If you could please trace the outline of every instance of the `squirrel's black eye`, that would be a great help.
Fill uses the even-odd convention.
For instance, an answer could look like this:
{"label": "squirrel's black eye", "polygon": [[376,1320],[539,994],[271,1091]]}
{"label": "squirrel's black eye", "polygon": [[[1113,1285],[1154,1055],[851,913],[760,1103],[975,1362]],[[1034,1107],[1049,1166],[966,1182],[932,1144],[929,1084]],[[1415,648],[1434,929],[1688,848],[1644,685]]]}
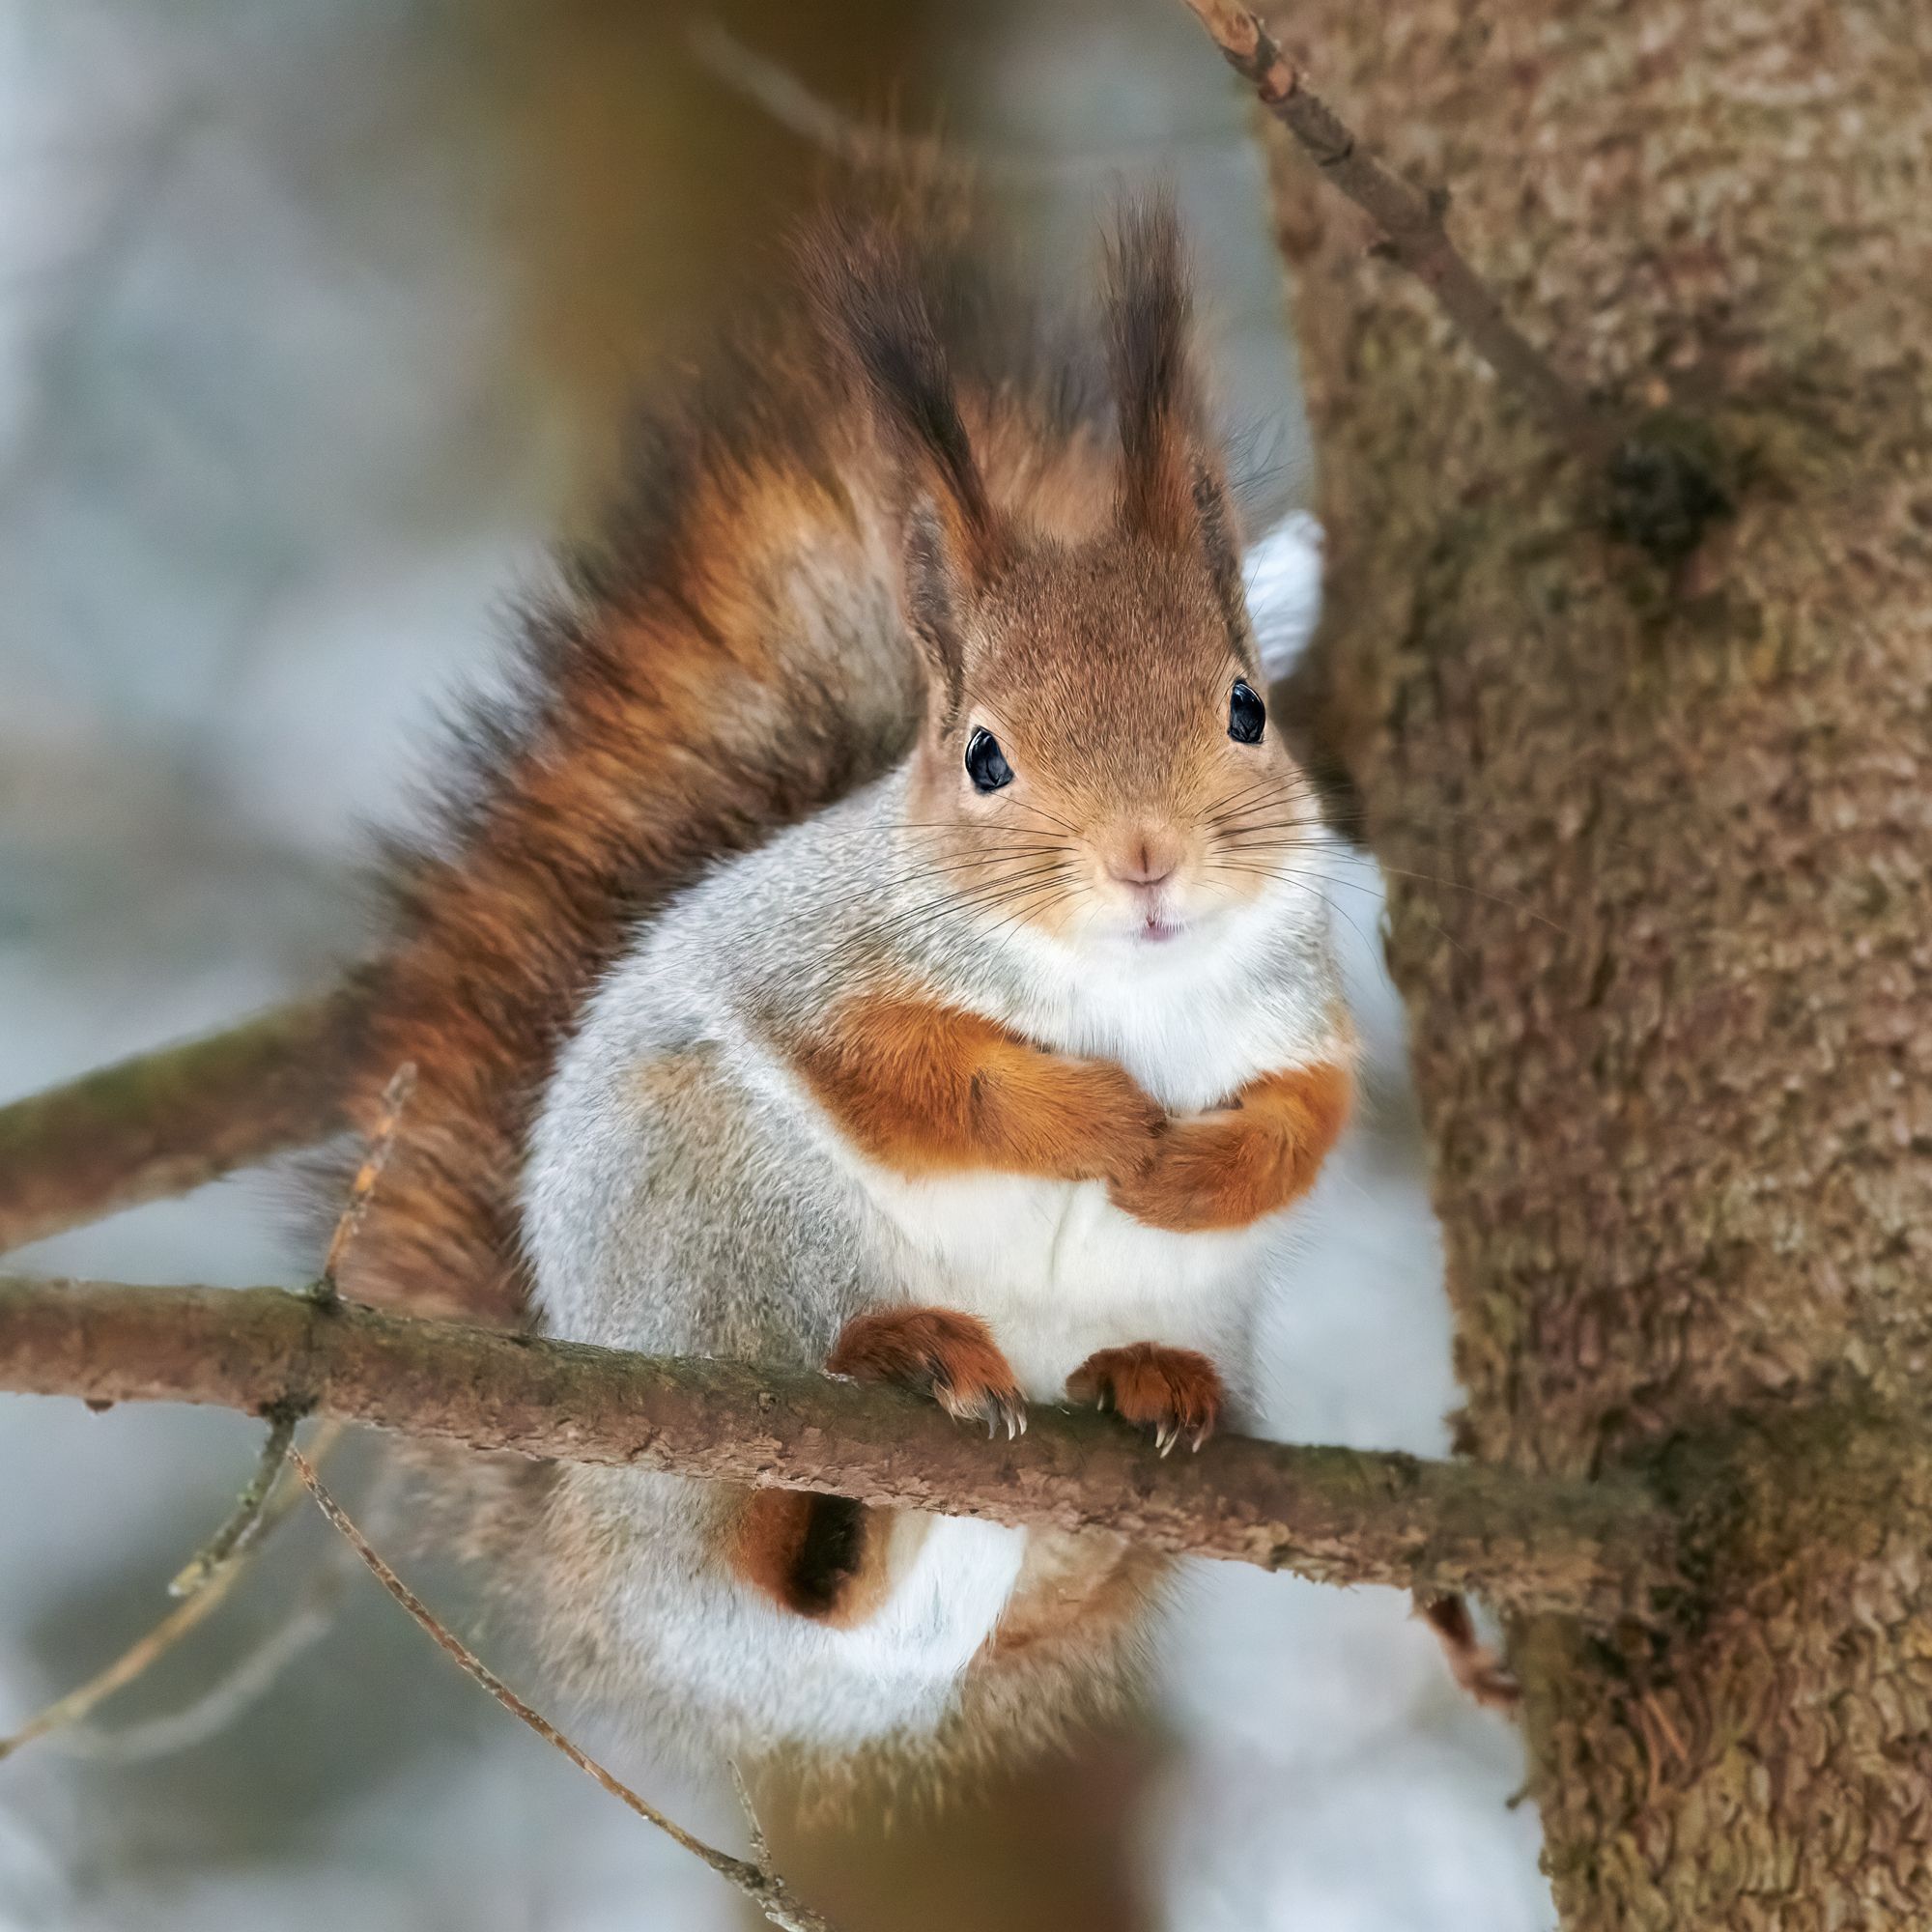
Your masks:
{"label": "squirrel's black eye", "polygon": [[1010,782],[1013,773],[995,738],[982,727],[976,727],[969,736],[965,751],[965,765],[975,786],[981,793],[993,792]]}
{"label": "squirrel's black eye", "polygon": [[1229,716],[1229,735],[1238,743],[1257,744],[1263,737],[1266,720],[1265,706],[1261,696],[1243,680],[1236,680],[1231,694]]}

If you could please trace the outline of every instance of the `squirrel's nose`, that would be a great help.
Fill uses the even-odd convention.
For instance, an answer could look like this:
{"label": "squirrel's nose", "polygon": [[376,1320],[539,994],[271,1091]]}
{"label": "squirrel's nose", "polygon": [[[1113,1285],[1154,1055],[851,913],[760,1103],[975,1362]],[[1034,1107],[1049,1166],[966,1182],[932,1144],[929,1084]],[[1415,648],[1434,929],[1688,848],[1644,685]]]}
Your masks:
{"label": "squirrel's nose", "polygon": [[1153,833],[1139,833],[1123,838],[1109,856],[1107,864],[1111,876],[1122,883],[1143,888],[1152,888],[1166,881],[1179,867],[1179,853],[1176,842]]}

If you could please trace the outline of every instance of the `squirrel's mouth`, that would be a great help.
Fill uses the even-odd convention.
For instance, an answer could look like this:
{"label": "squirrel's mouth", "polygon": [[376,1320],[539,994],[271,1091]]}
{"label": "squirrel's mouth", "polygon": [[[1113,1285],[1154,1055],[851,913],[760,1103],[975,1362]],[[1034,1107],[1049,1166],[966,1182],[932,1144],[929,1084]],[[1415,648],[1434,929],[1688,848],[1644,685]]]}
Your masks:
{"label": "squirrel's mouth", "polygon": [[1137,929],[1137,937],[1146,943],[1158,944],[1168,942],[1179,935],[1183,926],[1150,915],[1143,920]]}

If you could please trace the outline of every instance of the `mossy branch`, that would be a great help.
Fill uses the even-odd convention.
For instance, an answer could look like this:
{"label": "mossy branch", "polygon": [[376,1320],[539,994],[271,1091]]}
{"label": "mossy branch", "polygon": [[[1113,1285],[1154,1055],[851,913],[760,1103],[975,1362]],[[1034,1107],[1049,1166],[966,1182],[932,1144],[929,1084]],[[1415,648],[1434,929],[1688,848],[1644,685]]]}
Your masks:
{"label": "mossy branch", "polygon": [[0,1277],[0,1389],[107,1402],[169,1399],[265,1413],[291,1408],[491,1450],[848,1494],[867,1503],[1071,1528],[1104,1527],[1166,1550],[1242,1561],[1332,1582],[1394,1584],[1432,1595],[1469,1590],[1506,1608],[1565,1610],[1598,1620],[1643,1613],[1676,1586],[1674,1518],[1639,1485],[1620,1479],[1582,1484],[1407,1456],[1226,1438],[1166,1461],[1109,1417],[1037,1409],[1025,1437],[994,1443],[959,1428],[933,1405],[886,1389],[720,1360],[663,1359],[385,1313],[269,1289],[150,1288]]}
{"label": "mossy branch", "polygon": [[288,1150],[314,1144],[341,1128],[340,1085],[356,1026],[357,1005],[352,994],[340,993],[273,1009],[227,1031],[96,1070],[71,1084],[0,1107],[0,1252],[20,1246],[134,1205],[182,1193]]}

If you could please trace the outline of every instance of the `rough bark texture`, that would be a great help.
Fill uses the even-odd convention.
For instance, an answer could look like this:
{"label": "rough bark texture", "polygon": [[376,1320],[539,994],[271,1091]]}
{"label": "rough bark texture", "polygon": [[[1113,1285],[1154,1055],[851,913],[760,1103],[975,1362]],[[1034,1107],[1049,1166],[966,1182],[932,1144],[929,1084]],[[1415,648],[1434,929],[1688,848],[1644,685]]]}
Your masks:
{"label": "rough bark texture", "polygon": [[1635,1482],[1574,1483],[1383,1454],[1225,1438],[1166,1460],[1111,1418],[1035,1408],[1025,1436],[996,1444],[946,1417],[936,1405],[891,1389],[724,1361],[663,1359],[390,1314],[272,1290],[163,1289],[0,1277],[0,1389],[112,1401],[160,1399],[329,1415],[486,1449],[834,1492],[865,1502],[1075,1528],[1104,1526],[1158,1548],[1260,1564],[1329,1581],[1393,1583],[1432,1593],[1476,1588],[1510,1605],[1558,1605],[1605,1621],[1677,1588],[1672,1514]]}
{"label": "rough bark texture", "polygon": [[1412,286],[1363,255],[1364,223],[1277,141],[1277,224],[1292,269],[1330,542],[1328,698],[1392,883],[1391,958],[1408,999],[1456,1302],[1468,1449],[1518,1469],[1575,1474],[1651,1457],[1681,1431],[1740,1430],[1741,1502],[1706,1530],[1702,1600],[1683,1619],[1609,1641],[1551,1616],[1514,1627],[1549,1870],[1569,1927],[1836,1927],[1924,1924],[1932,1898],[1932,1489],[1885,1424],[1808,1415],[1820,1395],[1894,1413],[1920,1401],[1932,1330],[1932,401],[1924,355],[1932,260],[1932,12],[1916,1],[1417,1],[1395,11],[1308,0],[1273,22],[1328,99],[1397,166],[1452,188],[1451,227],[1528,333],[1611,400],[1676,412],[1685,435],[1717,447],[1739,515],[1671,578],[1593,527],[1593,484],[1552,451]]}
{"label": "rough bark texture", "polygon": [[357,1003],[353,993],[343,992],[279,1009],[217,1035],[118,1063],[69,1085],[0,1107],[0,1251],[20,1246],[119,1209],[179,1194],[285,1151],[313,1144],[342,1127],[342,1074],[357,1026]]}

